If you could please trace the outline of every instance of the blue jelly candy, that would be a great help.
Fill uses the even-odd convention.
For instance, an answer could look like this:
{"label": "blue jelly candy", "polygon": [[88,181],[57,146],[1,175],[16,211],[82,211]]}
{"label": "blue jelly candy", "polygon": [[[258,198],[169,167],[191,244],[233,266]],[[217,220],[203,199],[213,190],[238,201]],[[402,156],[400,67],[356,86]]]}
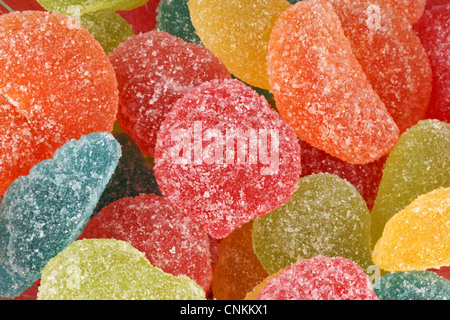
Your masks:
{"label": "blue jelly candy", "polygon": [[0,297],[11,298],[18,296],[40,278],[41,272],[47,262],[78,238],[90,218],[99,198],[117,166],[121,153],[120,145],[110,133],[93,133],[84,136],[79,140],[72,140],[65,143],[61,148],[57,150],[52,159],[44,160],[33,167],[27,176],[20,177],[13,182],[5,193],[0,209]]}

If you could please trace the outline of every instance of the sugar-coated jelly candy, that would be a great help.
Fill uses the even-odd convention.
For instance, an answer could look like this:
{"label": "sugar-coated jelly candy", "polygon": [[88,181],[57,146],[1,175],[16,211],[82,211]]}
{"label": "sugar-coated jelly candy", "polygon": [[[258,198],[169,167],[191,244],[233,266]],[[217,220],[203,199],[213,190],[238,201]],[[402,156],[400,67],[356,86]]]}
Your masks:
{"label": "sugar-coated jelly candy", "polygon": [[218,255],[218,260],[213,272],[212,290],[214,299],[221,300],[242,300],[250,290],[251,290],[268,276],[260,261],[254,253],[252,245],[252,222],[248,222],[232,232],[232,233],[220,241]]}
{"label": "sugar-coated jelly candy", "polygon": [[422,119],[423,119],[429,103],[432,86],[432,78],[430,61],[419,39],[412,29],[410,24],[389,7],[382,4],[383,0],[329,0],[338,16],[345,35],[350,41],[353,53],[362,67],[370,83],[383,102],[395,121],[401,133]]}
{"label": "sugar-coated jelly candy", "polygon": [[95,215],[104,207],[117,200],[128,197],[135,197],[141,194],[153,194],[161,195],[152,167],[145,161],[141,152],[133,140],[125,132],[117,132],[113,134],[115,138],[121,145],[122,151],[122,155],[114,173],[96,205],[94,212]]}
{"label": "sugar-coated jelly candy", "polygon": [[267,49],[272,27],[278,17],[290,4],[285,0],[233,0],[229,1],[217,0],[189,0],[188,4],[192,22],[198,35],[205,46],[211,50],[227,67],[231,74],[250,85],[268,90],[270,89],[267,72]]}
{"label": "sugar-coated jelly candy", "polygon": [[105,10],[111,10],[115,11],[122,10],[131,10],[135,8],[139,7],[145,4],[149,0],[98,0],[94,1],[90,0],[37,0],[42,6],[45,9],[52,12],[57,12],[68,15],[82,15],[88,13]]}
{"label": "sugar-coated jelly candy", "polygon": [[419,196],[440,187],[450,187],[450,124],[435,120],[422,120],[405,132],[389,155],[385,165],[376,200],[371,213],[371,236],[373,246],[380,237],[386,223],[390,218],[408,205]]}
{"label": "sugar-coated jelly candy", "polygon": [[301,259],[308,259],[318,255],[339,256],[350,259],[365,268],[372,264],[371,260],[370,229],[370,214],[362,197],[349,182],[334,175],[324,173],[301,178],[298,183],[298,189],[287,203],[262,217],[254,221],[252,234],[254,250],[265,269],[271,274],[292,264]]}
{"label": "sugar-coated jelly candy", "polygon": [[422,16],[424,12],[427,0],[381,0],[382,3],[386,5],[391,7],[390,10],[394,10],[398,14],[405,17],[411,25],[415,24]]}
{"label": "sugar-coated jelly candy", "polygon": [[[44,11],[44,8],[35,0],[8,0],[0,2],[0,15],[6,13],[7,13],[14,11],[25,11],[29,10],[40,11]],[[5,2],[6,6],[2,4]]]}
{"label": "sugar-coated jelly candy", "polygon": [[73,140],[69,141],[56,151],[52,159],[44,160],[32,168],[27,176],[21,177],[14,181],[8,189],[0,206],[0,297],[14,297],[20,294],[38,280],[42,269],[49,260],[78,238],[89,219],[100,196],[113,173],[121,155],[120,145],[110,133],[93,133],[82,137],[80,140]]}
{"label": "sugar-coated jelly candy", "polygon": [[206,81],[230,77],[228,70],[210,51],[202,46],[186,42],[181,39],[162,31],[152,31],[147,33],[134,36],[129,38],[118,46],[110,55],[110,59],[116,73],[119,85],[119,91],[120,99],[117,120],[121,128],[133,138],[144,154],[153,156],[158,131],[162,121],[174,103],[190,89]]}
{"label": "sugar-coated jelly candy", "polygon": [[269,79],[277,108],[281,115],[294,129],[299,137],[313,146],[349,163],[362,164],[374,161],[380,158],[391,150],[398,138],[399,130],[384,104],[371,86],[360,65],[352,52],[351,43],[345,36],[338,17],[328,1],[301,1],[283,12],[275,24],[269,41],[268,67]]}
{"label": "sugar-coated jelly candy", "polygon": [[382,269],[389,271],[400,271],[423,270],[450,265],[450,187],[446,188],[439,188],[426,194],[420,196],[404,209],[392,217],[386,224],[382,235],[376,244],[372,256],[373,262]]}
{"label": "sugar-coated jelly candy", "polygon": [[157,23],[156,18],[157,15],[156,10],[160,0],[150,0],[145,4],[137,8],[131,10],[125,11],[117,11],[132,27],[135,34],[148,32],[154,29]]}
{"label": "sugar-coated jelly candy", "polygon": [[202,43],[196,32],[195,28],[192,24],[188,4],[188,0],[161,0],[157,8],[157,21],[156,28],[159,30],[164,31],[180,38],[188,42],[195,43],[201,45]]}
{"label": "sugar-coated jelly candy", "polygon": [[83,135],[91,133],[112,130],[118,106],[117,81],[112,67],[101,46],[87,30],[75,21],[63,15],[37,11],[24,11],[0,16],[0,98],[0,103],[11,110],[5,113],[1,110],[0,129],[0,163],[5,164],[0,167],[0,195],[4,192],[10,183],[20,175],[26,175],[29,169],[38,162],[48,158],[69,139],[78,139]]}
{"label": "sugar-coated jelly candy", "polygon": [[84,230],[80,238],[111,238],[128,242],[139,251],[143,252],[152,265],[161,269],[165,272],[175,275],[184,275],[196,281],[206,293],[210,290],[212,274],[210,244],[208,234],[202,229],[200,225],[175,210],[167,200],[154,194],[145,194],[132,198],[124,198],[114,202],[102,209],[100,213],[91,219]]}
{"label": "sugar-coated jelly candy", "polygon": [[393,272],[385,275],[375,282],[373,287],[376,294],[380,300],[450,300],[450,281],[430,271],[411,271],[407,272]]}
{"label": "sugar-coated jelly candy", "polygon": [[155,154],[155,175],[162,194],[179,210],[204,226],[209,234],[216,238],[224,238],[239,226],[271,211],[288,201],[297,187],[297,181],[301,170],[300,157],[300,148],[294,132],[269,105],[267,101],[248,86],[236,79],[223,79],[206,82],[194,88],[178,100],[167,115],[158,134],[158,141]]}
{"label": "sugar-coated jelly candy", "polygon": [[426,10],[423,16],[418,23],[414,25],[414,29],[421,41],[429,57],[431,63],[433,76],[431,100],[426,114],[427,118],[436,119],[450,123],[450,63],[449,61],[450,51],[450,17],[450,1],[446,5],[438,6]]}
{"label": "sugar-coated jelly candy", "polygon": [[379,300],[374,292],[369,278],[360,267],[351,260],[340,257],[326,257],[320,255],[308,260],[301,260],[283,270],[277,275],[271,278],[261,290],[256,298],[258,300]]}
{"label": "sugar-coated jelly candy", "polygon": [[150,264],[145,255],[126,242],[112,239],[85,239],[74,242],[50,261],[43,270],[38,296],[38,300],[200,300],[205,299],[205,293],[194,281],[184,276],[174,276],[166,273]]}

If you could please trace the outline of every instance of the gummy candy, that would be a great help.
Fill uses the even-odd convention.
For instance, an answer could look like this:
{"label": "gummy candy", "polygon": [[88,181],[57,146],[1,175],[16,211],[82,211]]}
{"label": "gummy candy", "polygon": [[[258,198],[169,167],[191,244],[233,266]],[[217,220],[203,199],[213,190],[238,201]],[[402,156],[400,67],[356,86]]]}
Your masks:
{"label": "gummy candy", "polygon": [[424,117],[430,98],[432,79],[430,61],[419,39],[411,28],[410,24],[389,7],[383,5],[383,0],[329,0],[340,20],[343,31],[351,43],[353,53],[361,65],[368,80],[380,98],[385,104],[387,109],[402,132],[416,123]]}
{"label": "gummy candy", "polygon": [[40,11],[44,11],[44,8],[35,0],[7,0],[6,2],[4,1],[0,1],[0,15],[3,13],[7,13],[17,11],[24,11],[29,10]]}
{"label": "gummy candy", "polygon": [[365,200],[370,211],[372,209],[377,193],[382,176],[382,172],[387,156],[384,156],[378,160],[364,165],[351,164],[330,155],[323,151],[313,147],[307,143],[299,139],[299,141],[301,148],[302,170],[301,177],[308,176],[312,174],[324,173],[328,173],[336,175],[348,181],[355,187]]}
{"label": "gummy candy", "polygon": [[52,159],[44,160],[33,167],[27,176],[21,177],[14,181],[8,189],[0,206],[0,297],[14,297],[20,294],[38,280],[42,269],[48,260],[60,252],[79,236],[90,217],[97,201],[118,163],[121,153],[120,146],[110,133],[93,133],[82,137],[79,141],[69,141],[56,151]]}
{"label": "gummy candy", "polygon": [[264,89],[270,90],[267,72],[267,49],[271,30],[277,18],[290,4],[285,0],[234,0],[230,1],[216,0],[189,0],[188,4],[192,23],[203,44],[214,53],[227,67],[231,74],[250,85]]}
{"label": "gummy candy", "polygon": [[194,88],[177,101],[166,117],[159,132],[155,155],[155,175],[162,194],[180,211],[204,226],[207,232],[214,238],[224,238],[239,226],[267,213],[288,201],[296,189],[297,181],[301,170],[300,159],[300,149],[294,132],[269,105],[265,99],[245,84],[235,79],[224,79],[206,82]]}
{"label": "gummy candy", "polygon": [[450,3],[450,0],[426,0],[426,4],[425,9],[428,9],[436,6],[445,5],[449,3]]}
{"label": "gummy candy", "polygon": [[81,16],[88,13],[105,10],[122,11],[132,10],[145,4],[149,0],[94,0],[96,1],[88,0],[38,0],[39,4],[45,9],[51,12],[56,12],[61,13],[67,15],[71,15],[76,14]]}
{"label": "gummy candy", "polygon": [[[8,114],[3,113],[0,122],[1,133],[0,138],[0,163],[4,163],[6,168],[0,165],[0,195],[4,192],[11,182],[19,176],[26,174],[31,167],[40,161],[48,158],[69,139],[77,139],[86,134],[112,130],[118,106],[117,83],[113,69],[102,48],[88,31],[73,20],[63,15],[36,11],[27,11],[0,15],[0,68],[2,72],[0,79],[0,101],[8,101],[7,109],[15,110]],[[29,148],[29,144],[37,146]],[[9,140],[15,135],[15,140]],[[11,119],[5,120],[5,116]]]}
{"label": "gummy candy", "polygon": [[38,300],[167,300],[200,300],[205,298],[205,293],[194,281],[184,276],[176,277],[166,273],[150,264],[145,255],[126,242],[112,239],[85,239],[74,242],[50,261],[44,268],[38,295]]}
{"label": "gummy candy", "polygon": [[300,260],[292,265],[283,270],[279,274],[268,281],[267,285],[263,287],[256,299],[259,300],[378,300],[372,288],[369,278],[359,266],[352,261],[341,257],[327,257],[320,255],[308,260]]}
{"label": "gummy candy", "polygon": [[375,203],[371,213],[371,234],[372,242],[374,246],[382,233],[386,223],[391,217],[411,203],[417,197],[440,187],[450,187],[450,124],[435,120],[422,120],[402,134],[398,142],[387,158]]}
{"label": "gummy candy", "polygon": [[219,252],[218,261],[214,270],[213,276],[212,287],[214,298],[220,300],[242,300],[248,292],[267,277],[269,276],[252,250],[252,222],[248,222],[232,232],[229,236],[221,240],[219,247]]}
{"label": "gummy candy", "polygon": [[353,54],[350,42],[345,36],[338,17],[329,3],[325,1],[302,1],[292,6],[281,15],[273,28],[269,44],[268,65],[269,80],[279,113],[294,129],[299,137],[313,146],[349,163],[364,164],[377,160],[390,151],[398,139],[399,131],[397,126],[383,103],[370,85],[360,65]]}
{"label": "gummy candy", "polygon": [[195,29],[191,21],[188,3],[189,0],[161,0],[157,8],[157,23],[156,28],[178,37],[185,41],[201,45],[203,44],[197,34]]}
{"label": "gummy candy", "polygon": [[365,268],[372,264],[371,260],[370,229],[370,214],[364,201],[361,196],[349,182],[331,174],[322,173],[308,176],[300,179],[297,190],[285,205],[254,221],[253,226],[253,245],[255,253],[266,270],[271,274],[292,264],[301,259],[308,259],[318,255],[337,256],[348,258]]}
{"label": "gummy candy", "polygon": [[415,24],[422,16],[424,12],[427,0],[381,0],[384,4],[389,6],[393,9],[399,14],[404,16],[408,20],[411,25]]}
{"label": "gummy candy", "polygon": [[160,0],[150,0],[144,5],[135,9],[127,11],[116,11],[133,27],[133,31],[135,34],[148,32],[154,29],[156,25],[156,17],[157,15],[156,10]]}
{"label": "gummy candy", "polygon": [[394,272],[383,276],[373,285],[374,291],[380,300],[450,300],[450,280],[445,279],[432,272],[426,271],[411,271],[409,272]]}
{"label": "gummy candy", "polygon": [[122,156],[114,173],[100,198],[94,211],[94,215],[98,213],[102,208],[117,200],[128,197],[135,197],[141,194],[153,194],[161,195],[153,170],[145,161],[139,149],[132,139],[123,132],[113,134],[116,140],[121,144],[122,152]]}
{"label": "gummy candy", "polygon": [[450,187],[446,188],[439,188],[426,194],[420,196],[404,209],[392,217],[386,224],[382,235],[375,246],[372,256],[373,262],[382,269],[389,271],[400,271],[423,270],[431,268],[437,268],[450,265]]}
{"label": "gummy candy", "polygon": [[212,275],[210,245],[208,234],[198,224],[176,211],[166,199],[152,194],[130,198],[121,199],[102,209],[100,213],[91,219],[79,239],[92,238],[111,238],[128,242],[135,248],[144,253],[152,265],[161,269],[165,272],[175,275],[185,275],[194,280],[207,292],[210,290]]}
{"label": "gummy candy", "polygon": [[436,119],[450,123],[450,65],[448,57],[450,56],[450,43],[448,40],[450,37],[450,2],[445,5],[435,7],[426,10],[423,16],[418,23],[414,25],[414,29],[421,41],[430,59],[433,76],[433,83],[432,87],[431,100],[426,114],[427,118]]}
{"label": "gummy candy", "polygon": [[174,103],[186,93],[189,89],[206,81],[216,79],[230,77],[228,70],[209,50],[199,45],[188,43],[163,31],[152,31],[145,34],[139,34],[129,38],[118,46],[110,55],[110,60],[116,72],[119,85],[120,99],[117,120],[121,128],[133,138],[144,154],[153,156],[157,133],[163,119]]}
{"label": "gummy candy", "polygon": [[134,35],[132,28],[120,15],[111,10],[100,11],[86,14],[80,17],[80,23],[89,30],[89,31],[102,46],[106,54],[108,54],[127,38]]}

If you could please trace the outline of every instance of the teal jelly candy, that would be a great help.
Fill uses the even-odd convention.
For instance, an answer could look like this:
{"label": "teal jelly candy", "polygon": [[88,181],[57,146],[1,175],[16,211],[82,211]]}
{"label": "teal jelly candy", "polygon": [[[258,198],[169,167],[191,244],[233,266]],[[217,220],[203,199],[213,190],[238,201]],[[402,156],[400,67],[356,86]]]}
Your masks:
{"label": "teal jelly candy", "polygon": [[109,9],[115,11],[127,11],[141,6],[145,4],[148,0],[77,0],[37,0],[42,7],[48,11],[52,12],[56,12],[72,16],[76,15],[80,16],[84,14],[98,11],[107,10]]}
{"label": "teal jelly candy", "polygon": [[101,45],[107,55],[115,49],[118,45],[129,37],[134,35],[131,25],[123,18],[118,14],[111,10],[97,11],[99,12],[88,13],[81,16],[80,23],[89,30],[89,31]]}
{"label": "teal jelly candy", "polygon": [[129,197],[135,197],[141,194],[154,194],[161,195],[152,167],[145,160],[140,150],[132,138],[123,132],[113,134],[116,140],[120,143],[122,150],[122,156],[116,169],[104,191],[100,198],[94,211],[94,216],[104,207],[117,200]]}
{"label": "teal jelly candy", "polygon": [[185,276],[175,276],[165,273],[161,270],[152,266],[143,253],[139,251],[126,242],[112,239],[86,239],[74,242],[54,258],[50,260],[43,270],[38,296],[38,300],[200,300],[205,299],[205,293],[199,285]]}
{"label": "teal jelly candy", "polygon": [[20,177],[13,182],[7,190],[0,208],[0,296],[8,298],[16,297],[38,280],[47,262],[78,238],[91,216],[94,208],[99,198],[117,166],[121,153],[120,145],[110,133],[93,133],[81,137],[81,139],[68,141],[59,149],[55,153],[52,159],[44,160],[33,167],[27,176]]}
{"label": "teal jelly candy", "polygon": [[390,218],[403,209],[419,196],[441,187],[450,187],[450,124],[436,120],[422,120],[402,134],[399,140],[389,155],[386,162],[375,203],[371,213],[371,231],[372,243],[374,246],[382,234],[385,225]]}
{"label": "teal jelly candy", "polygon": [[320,255],[331,257],[338,256],[352,260],[364,269],[372,264],[370,254],[370,214],[364,199],[349,182],[334,175],[326,173],[309,175],[300,179],[298,183],[298,188],[290,201],[266,215],[254,221],[252,234],[254,251],[265,269],[271,274],[289,266],[301,259],[308,259]]}
{"label": "teal jelly candy", "polygon": [[157,22],[156,27],[159,31],[164,31],[172,35],[180,38],[187,42],[203,45],[191,21],[189,8],[188,7],[188,0],[161,0],[157,8],[157,14],[156,18]]}
{"label": "teal jelly candy", "polygon": [[380,300],[450,300],[450,280],[444,278],[431,271],[409,271],[407,272],[393,272],[385,275],[375,282],[373,287],[376,294]]}

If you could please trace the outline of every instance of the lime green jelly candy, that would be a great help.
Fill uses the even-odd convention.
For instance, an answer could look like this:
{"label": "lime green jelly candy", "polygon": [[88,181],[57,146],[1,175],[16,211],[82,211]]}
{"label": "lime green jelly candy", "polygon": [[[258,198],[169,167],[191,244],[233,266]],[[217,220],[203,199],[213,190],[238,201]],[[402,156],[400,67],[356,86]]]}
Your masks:
{"label": "lime green jelly candy", "polygon": [[76,15],[80,16],[86,13],[110,9],[116,11],[127,11],[141,6],[145,4],[149,0],[98,0],[94,1],[90,0],[38,0],[39,4],[48,11],[53,12],[57,12],[71,16]]}
{"label": "lime green jelly candy", "polygon": [[372,264],[370,254],[370,214],[364,199],[350,183],[334,175],[322,173],[308,176],[300,179],[298,183],[298,188],[291,199],[285,205],[254,221],[252,234],[254,251],[266,270],[271,274],[291,265],[301,259],[308,259],[320,255],[332,257],[339,256],[352,260],[365,269]]}
{"label": "lime green jelly candy", "polygon": [[372,220],[371,225],[372,244],[374,245],[381,236],[387,221],[418,197],[441,187],[450,187],[450,124],[436,120],[422,120],[402,134],[399,140],[391,152],[386,162],[378,193],[371,215]]}
{"label": "lime green jelly candy", "polygon": [[198,300],[205,299],[205,293],[194,281],[184,276],[176,277],[166,273],[150,264],[145,255],[126,242],[112,239],[88,239],[75,241],[57,256],[50,260],[42,272],[41,283],[38,295],[38,300]]}
{"label": "lime green jelly candy", "polygon": [[105,10],[86,14],[80,17],[81,24],[89,30],[89,31],[102,46],[106,54],[108,54],[114,50],[119,44],[129,37],[134,35],[132,30],[132,26],[127,23],[128,22],[118,14],[111,10]]}

